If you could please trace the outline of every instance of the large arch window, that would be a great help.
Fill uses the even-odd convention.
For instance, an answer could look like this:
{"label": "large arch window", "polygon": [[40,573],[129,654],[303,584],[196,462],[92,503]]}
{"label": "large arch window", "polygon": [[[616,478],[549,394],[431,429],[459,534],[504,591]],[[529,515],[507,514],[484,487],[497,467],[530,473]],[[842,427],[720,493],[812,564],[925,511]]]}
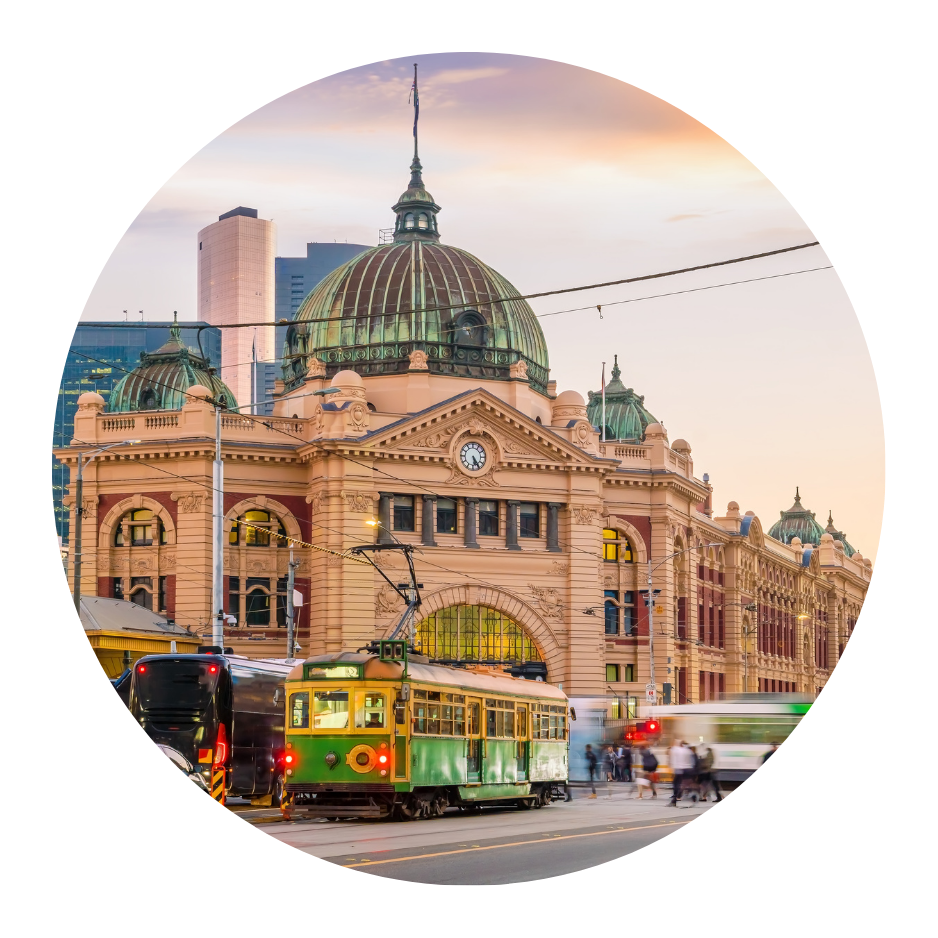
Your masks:
{"label": "large arch window", "polygon": [[244,545],[250,547],[268,547],[271,543],[272,532],[280,536],[274,538],[277,547],[289,547],[289,542],[286,538],[286,531],[280,519],[265,510],[249,510],[242,515],[232,525],[229,532],[229,545],[238,545],[240,540],[240,530],[244,530]]}
{"label": "large arch window", "polygon": [[502,664],[542,661],[541,653],[533,641],[513,619],[490,607],[477,605],[457,605],[438,611],[418,623],[416,636],[421,653],[437,661],[459,661],[469,663]]}
{"label": "large arch window", "polygon": [[125,528],[130,546],[151,546],[155,543],[162,545],[168,544],[168,533],[156,513],[148,509],[140,509],[129,512],[115,527],[114,546],[125,546]]}

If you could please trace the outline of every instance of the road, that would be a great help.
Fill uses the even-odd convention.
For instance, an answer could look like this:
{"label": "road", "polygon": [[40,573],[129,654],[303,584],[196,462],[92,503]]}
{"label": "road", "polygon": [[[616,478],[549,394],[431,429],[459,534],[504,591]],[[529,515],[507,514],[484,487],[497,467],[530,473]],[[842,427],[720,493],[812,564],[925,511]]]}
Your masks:
{"label": "road", "polygon": [[685,803],[676,808],[668,806],[669,790],[662,790],[657,799],[634,799],[629,785],[612,785],[610,795],[601,790],[598,799],[588,799],[585,789],[575,789],[573,802],[559,802],[540,810],[520,811],[514,808],[491,808],[473,816],[450,811],[442,818],[404,823],[368,820],[335,822],[319,819],[282,821],[270,810],[231,808],[275,838],[305,852],[341,866],[389,878],[431,884],[476,885],[531,881],[581,870],[624,856],[665,836],[713,806]]}

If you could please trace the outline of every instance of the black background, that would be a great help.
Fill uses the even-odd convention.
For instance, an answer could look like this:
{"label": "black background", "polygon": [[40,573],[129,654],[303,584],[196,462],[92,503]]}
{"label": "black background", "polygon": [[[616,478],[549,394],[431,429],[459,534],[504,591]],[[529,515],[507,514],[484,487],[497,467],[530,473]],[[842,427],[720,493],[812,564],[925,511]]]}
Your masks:
{"label": "black background", "polygon": [[[347,912],[416,928],[509,928],[557,921],[629,901],[687,874],[732,846],[786,802],[843,737],[883,671],[909,606],[925,537],[929,470],[924,395],[901,310],[868,240],[829,183],[794,144],[740,97],[692,66],[635,39],[544,13],[466,10],[410,12],[329,31],[270,55],[211,88],[150,137],[109,183],[82,220],[44,291],[17,376],[11,433],[10,510],[14,543],[34,621],[66,691],[97,738],[144,795],[223,857],[308,899]],[[55,554],[39,572],[36,557],[52,539],[36,529],[49,484],[31,454],[48,445],[48,425],[27,415],[50,412],[66,347],[89,290],[113,246],[150,196],[180,164],[233,121],[292,88],[341,69],[386,57],[454,48],[471,48],[540,55],[614,74],[683,108],[734,144],[779,186],[821,240],[849,290],[874,357],[891,450],[902,458],[901,492],[894,463],[876,575],[855,637],[820,701],[787,747],[732,799],[681,832],[617,864],[492,895],[504,901],[440,903],[441,891],[392,883],[333,868],[280,845],[214,807],[172,770],[133,726],[104,680],[73,618]],[[63,227],[105,168],[138,132],[189,89],[235,59],[317,20],[283,12],[249,23],[219,11],[168,12],[159,20],[57,12],[54,34],[35,14],[25,17],[24,70],[12,104],[11,229],[22,252],[7,273],[17,298],[15,324]],[[852,194],[882,241],[907,291],[915,287],[930,188],[922,142],[922,95],[903,23],[877,23],[875,36],[814,15],[810,25],[776,17],[646,17],[630,15],[622,21],[697,56],[763,100],[811,144]],[[907,809],[917,806],[921,771],[915,716],[924,678],[910,643],[873,716],[840,761],[793,813],[741,855],[679,892],[629,914],[623,922],[590,927],[677,929],[680,915],[687,928],[768,925],[809,927],[840,915],[872,879],[878,894],[899,894],[907,879],[902,858],[918,851]],[[228,876],[176,840],[122,789],[82,741],[39,667],[27,638],[19,660],[38,709],[14,707],[27,721],[22,757],[32,767],[30,821],[20,842],[25,896],[47,889],[52,868],[57,894],[112,894],[101,911],[126,925],[136,906],[166,903],[193,925],[218,908],[238,910],[227,928],[261,915],[276,930],[316,919]],[[838,409],[807,394],[794,397],[780,433],[792,435],[783,459],[837,459],[849,473],[851,453],[798,453],[796,431],[799,420],[838,420]],[[330,16],[367,7],[330,6]],[[9,593],[8,619],[15,628],[16,605]]]}

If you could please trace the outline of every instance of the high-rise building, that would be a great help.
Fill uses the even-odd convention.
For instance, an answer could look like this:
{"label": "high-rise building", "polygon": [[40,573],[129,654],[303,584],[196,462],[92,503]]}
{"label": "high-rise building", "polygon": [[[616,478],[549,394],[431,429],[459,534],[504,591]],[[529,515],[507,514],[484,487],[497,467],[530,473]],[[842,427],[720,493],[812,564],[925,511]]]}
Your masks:
{"label": "high-rise building", "polygon": [[240,206],[220,216],[218,221],[201,230],[198,235],[198,316],[210,324],[223,326],[244,323],[271,323],[268,327],[222,329],[221,377],[241,406],[249,404],[256,377],[253,361],[268,361],[274,356],[274,262],[276,231],[273,222],[258,218],[257,210]]}
{"label": "high-rise building", "polygon": [[[60,384],[54,431],[53,446],[68,446],[72,438],[78,396],[88,391],[95,391],[108,400],[112,389],[125,375],[140,363],[142,352],[154,352],[165,344],[170,337],[171,322],[147,322],[128,324],[116,322],[80,323],[76,329],[67,357]],[[200,352],[215,367],[219,367],[221,355],[221,331],[203,322],[179,324],[182,343]],[[63,507],[64,490],[68,480],[68,470],[53,458],[53,500],[57,534],[67,541],[69,523],[68,510]]]}

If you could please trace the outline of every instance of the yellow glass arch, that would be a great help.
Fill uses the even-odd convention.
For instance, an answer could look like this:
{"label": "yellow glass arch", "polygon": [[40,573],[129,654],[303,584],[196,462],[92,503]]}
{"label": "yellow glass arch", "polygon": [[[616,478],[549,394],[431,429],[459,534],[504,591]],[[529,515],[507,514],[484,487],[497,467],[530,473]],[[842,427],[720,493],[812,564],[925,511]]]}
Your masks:
{"label": "yellow glass arch", "polygon": [[418,651],[434,660],[476,662],[497,664],[542,661],[542,655],[531,637],[513,619],[490,607],[479,605],[455,605],[438,611],[419,622],[416,628]]}

